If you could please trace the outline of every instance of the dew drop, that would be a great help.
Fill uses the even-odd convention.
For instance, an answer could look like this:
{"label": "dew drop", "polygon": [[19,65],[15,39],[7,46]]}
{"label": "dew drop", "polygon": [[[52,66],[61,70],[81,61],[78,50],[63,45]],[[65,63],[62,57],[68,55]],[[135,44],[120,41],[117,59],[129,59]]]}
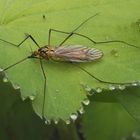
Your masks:
{"label": "dew drop", "polygon": [[18,84],[13,84],[14,89],[18,90],[19,88],[20,90],[20,86],[16,85]]}
{"label": "dew drop", "polygon": [[65,122],[67,125],[71,123],[70,120],[66,120]]}
{"label": "dew drop", "polygon": [[27,98],[25,97],[21,97],[23,101]]}
{"label": "dew drop", "polygon": [[83,106],[81,106],[79,110],[79,113],[82,114],[85,112]]}
{"label": "dew drop", "polygon": [[124,85],[118,85],[118,88],[121,90],[123,90],[127,87]]}
{"label": "dew drop", "polygon": [[86,98],[81,102],[85,105],[89,105],[90,102],[88,98]]}
{"label": "dew drop", "polygon": [[45,124],[50,125],[51,124],[51,120],[45,120]]}
{"label": "dew drop", "polygon": [[54,120],[54,124],[58,124],[58,120]]}
{"label": "dew drop", "polygon": [[35,98],[35,97],[36,96],[32,95],[28,97],[32,100],[36,99]]}
{"label": "dew drop", "polygon": [[70,118],[74,121],[77,119],[78,115],[77,113],[72,113],[70,116]]}
{"label": "dew drop", "polygon": [[91,91],[91,88],[87,85],[86,84],[85,89],[88,93],[89,92]]}
{"label": "dew drop", "polygon": [[110,53],[115,56],[117,57],[118,55],[118,50],[115,48],[113,48]]}
{"label": "dew drop", "polygon": [[115,85],[109,85],[109,89],[111,90],[115,90],[116,86],[115,88]]}
{"label": "dew drop", "polygon": [[0,68],[0,72],[3,72],[3,70],[4,69]]}
{"label": "dew drop", "polygon": [[98,87],[96,90],[97,93],[101,93],[102,91],[102,89]]}
{"label": "dew drop", "polygon": [[8,78],[6,77],[4,77],[3,79],[3,83],[4,81],[5,83],[8,82]]}
{"label": "dew drop", "polygon": [[132,86],[137,86],[139,84],[135,82],[134,83],[133,81]]}
{"label": "dew drop", "polygon": [[89,96],[91,96],[96,93],[92,88],[88,93]]}

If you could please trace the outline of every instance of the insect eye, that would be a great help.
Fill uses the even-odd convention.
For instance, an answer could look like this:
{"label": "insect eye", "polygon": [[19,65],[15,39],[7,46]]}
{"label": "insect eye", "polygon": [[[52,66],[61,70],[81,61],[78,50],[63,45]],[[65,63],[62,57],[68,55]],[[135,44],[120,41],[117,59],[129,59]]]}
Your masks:
{"label": "insect eye", "polygon": [[45,53],[46,51],[45,50],[41,50],[41,53]]}
{"label": "insect eye", "polygon": [[40,50],[40,54],[43,56],[46,56],[46,51],[42,50],[41,52]]}

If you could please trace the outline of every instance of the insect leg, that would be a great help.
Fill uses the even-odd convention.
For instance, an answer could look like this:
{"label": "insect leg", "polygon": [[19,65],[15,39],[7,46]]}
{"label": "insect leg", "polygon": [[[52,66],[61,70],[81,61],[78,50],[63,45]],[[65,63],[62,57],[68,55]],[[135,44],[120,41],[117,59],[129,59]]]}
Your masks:
{"label": "insect leg", "polygon": [[84,21],[71,32],[67,33],[65,33],[65,32],[53,29],[50,29],[49,31],[48,44],[49,45],[50,45],[50,41],[51,31],[54,31],[64,33],[69,35],[57,46],[59,46],[63,45],[66,41],[67,40],[73,35],[76,30],[77,30],[88,21],[94,17],[100,14],[98,13],[96,13],[96,14],[88,18]]}
{"label": "insect leg", "polygon": [[[115,82],[107,81],[100,79],[92,74],[88,71],[82,67],[78,65],[76,64],[78,63],[69,62],[65,62],[66,63],[70,63],[84,72],[96,80],[101,83],[109,84],[113,84],[116,85],[114,84],[119,85],[124,85],[128,84],[126,85],[132,84],[132,82],[127,82],[123,83],[119,82]],[[51,60],[55,62],[64,63],[62,60],[62,62],[60,61],[55,60],[51,59]]]}
{"label": "insect leg", "polygon": [[38,47],[39,48],[40,48],[39,44],[38,44],[32,36],[33,35],[26,34],[26,38],[22,40],[19,44],[15,44],[11,42],[7,41],[3,39],[0,39],[2,41],[12,45],[18,47],[22,44],[28,39],[31,39]]}
{"label": "insect leg", "polygon": [[13,67],[18,64],[19,64],[24,61],[28,59],[30,57],[26,57],[13,64],[3,69],[3,71],[5,71],[12,67]]}
{"label": "insect leg", "polygon": [[126,42],[121,40],[116,40],[102,41],[96,41],[90,38],[89,37],[82,34],[77,33],[73,33],[73,34],[83,37],[87,39],[95,44],[99,44],[112,43],[122,43],[128,45],[132,47],[134,47],[138,49],[140,49],[140,47]]}
{"label": "insect leg", "polygon": [[131,82],[127,82],[123,83],[119,82],[112,82],[103,80],[98,78],[86,70],[80,66],[74,63],[72,63],[73,65],[77,67],[83,71],[96,80],[101,83],[110,84],[122,85],[127,84],[128,85],[133,83]]}
{"label": "insect leg", "polygon": [[[17,45],[10,42],[6,41],[2,39],[0,39],[1,40],[5,42],[18,47],[29,38],[40,48],[38,44],[35,40],[31,35],[27,35],[27,36],[22,42]],[[24,58],[15,63],[10,65],[3,69],[3,71],[5,71],[12,67],[17,66],[15,65],[19,64],[24,61],[30,58],[33,58],[30,56],[28,56]]]}
{"label": "insect leg", "polygon": [[[73,32],[72,34],[75,35],[77,35],[87,39],[95,44],[101,44],[114,43],[121,43],[131,46],[129,47],[134,47],[138,49],[140,49],[140,47],[126,42],[121,40],[117,40],[103,41],[96,41],[90,38],[89,37],[79,33]],[[66,34],[71,34],[71,33],[72,32],[67,32],[54,29],[50,29],[50,33],[52,31]]]}
{"label": "insect leg", "polygon": [[44,79],[44,87],[43,92],[44,96],[43,101],[42,111],[42,115],[43,119],[45,118],[44,115],[45,104],[46,94],[46,76],[43,66],[42,59],[40,59],[40,64],[43,75]]}

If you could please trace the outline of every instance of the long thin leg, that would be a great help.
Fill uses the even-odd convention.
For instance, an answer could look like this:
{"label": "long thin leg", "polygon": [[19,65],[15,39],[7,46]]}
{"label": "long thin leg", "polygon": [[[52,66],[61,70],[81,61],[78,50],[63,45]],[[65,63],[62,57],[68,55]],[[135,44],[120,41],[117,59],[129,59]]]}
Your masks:
{"label": "long thin leg", "polygon": [[[77,35],[83,37],[87,39],[95,44],[103,44],[107,43],[105,44],[110,43],[122,43],[128,45],[132,47],[134,47],[138,49],[140,49],[140,47],[126,42],[125,41],[117,40],[103,41],[96,41],[90,38],[89,37],[79,33],[73,32],[73,35]],[[66,34],[71,34],[71,32],[67,32],[54,29],[50,29],[50,32],[52,32],[52,31]]]}
{"label": "long thin leg", "polygon": [[[26,33],[27,37],[17,45],[2,39],[0,39],[1,40],[5,42],[18,47],[23,43],[29,38],[40,48],[40,47],[33,37],[31,35],[27,34]],[[17,66],[15,65],[19,64],[24,61],[30,58],[33,58],[30,56],[28,56],[26,57],[11,65],[10,65],[3,69],[3,71],[5,71],[12,67]]]}
{"label": "long thin leg", "polygon": [[[83,71],[96,80],[101,83],[109,84],[113,84],[116,85],[114,84],[119,85],[124,85],[128,84],[126,85],[132,84],[132,82],[127,82],[123,83],[119,82],[115,82],[107,81],[100,79],[89,72],[82,67],[78,65],[76,64],[78,63],[74,63],[72,61],[71,64]],[[65,63],[63,62],[68,63],[69,63],[71,62],[66,62],[64,61],[64,62],[63,61],[59,61],[52,59],[51,58],[52,61],[61,63]]]}
{"label": "long thin leg", "polygon": [[[100,14],[98,13],[96,13],[96,14],[88,18],[84,21],[71,32],[68,34],[68,36],[57,46],[60,46],[65,43],[65,41],[73,35],[76,30],[77,30],[88,21],[94,17]],[[50,45],[51,33],[51,31],[54,29],[49,29],[49,34],[48,41],[48,45]]]}
{"label": "long thin leg", "polygon": [[40,48],[39,44],[38,44],[32,36],[33,35],[26,34],[26,38],[22,40],[19,44],[15,44],[10,42],[3,39],[0,39],[2,41],[15,46],[18,47],[22,44],[28,39],[30,39],[36,44],[38,48]]}
{"label": "long thin leg", "polygon": [[40,64],[43,75],[44,79],[44,87],[43,92],[44,96],[43,101],[42,111],[42,115],[43,119],[45,118],[44,115],[45,115],[44,112],[45,106],[46,92],[46,76],[43,66],[42,59],[40,59]]}
{"label": "long thin leg", "polygon": [[21,63],[22,62],[23,62],[29,58],[30,57],[26,57],[13,64],[3,69],[3,71],[5,71],[12,67],[14,67],[16,65]]}
{"label": "long thin leg", "polygon": [[49,29],[49,33],[48,40],[48,46],[50,46],[50,45],[51,41],[50,43],[51,39],[51,35],[52,29]]}
{"label": "long thin leg", "polygon": [[132,84],[132,82],[120,83],[122,82],[115,82],[105,81],[98,78],[86,70],[80,66],[75,64],[76,63],[72,63],[72,64],[82,70],[89,75],[99,82],[107,84],[113,84],[122,85],[126,84],[124,85],[128,84],[126,85]]}

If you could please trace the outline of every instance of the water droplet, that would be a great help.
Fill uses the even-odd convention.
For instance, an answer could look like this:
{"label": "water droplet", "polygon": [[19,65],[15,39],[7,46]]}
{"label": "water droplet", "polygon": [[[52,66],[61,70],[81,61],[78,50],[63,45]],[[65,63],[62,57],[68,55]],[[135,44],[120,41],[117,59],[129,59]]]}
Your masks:
{"label": "water droplet", "polygon": [[115,88],[115,85],[109,85],[109,89],[111,90],[115,90],[116,86]]}
{"label": "water droplet", "polygon": [[87,85],[86,84],[85,89],[87,92],[91,91],[91,88]]}
{"label": "water droplet", "polygon": [[54,120],[54,124],[58,124],[58,120]]}
{"label": "water droplet", "polygon": [[137,86],[139,84],[135,82],[134,83],[133,81],[132,86]]}
{"label": "water droplet", "polygon": [[88,93],[87,95],[91,96],[96,93],[92,88]]}
{"label": "water droplet", "polygon": [[88,98],[86,98],[81,102],[85,105],[89,105],[90,102]]}
{"label": "water droplet", "polygon": [[51,120],[47,119],[49,120],[45,120],[45,124],[50,125],[51,124]]}
{"label": "water droplet", "polygon": [[27,98],[25,97],[21,97],[23,101]]}
{"label": "water droplet", "polygon": [[0,72],[4,71],[2,70],[4,69],[0,68]]}
{"label": "water droplet", "polygon": [[78,115],[77,113],[72,113],[70,116],[70,118],[74,121],[77,119]]}
{"label": "water droplet", "polygon": [[33,100],[35,99],[35,95],[33,95],[29,96],[30,99]]}
{"label": "water droplet", "polygon": [[124,85],[118,85],[118,88],[121,90],[123,90],[127,87]]}
{"label": "water droplet", "polygon": [[21,88],[16,84],[13,84],[14,89],[18,90],[19,89]]}
{"label": "water droplet", "polygon": [[118,50],[115,48],[113,48],[110,53],[115,56],[118,56]]}
{"label": "water droplet", "polygon": [[81,106],[79,110],[79,113],[82,114],[85,112],[83,106]]}
{"label": "water droplet", "polygon": [[67,125],[71,123],[70,120],[66,120],[65,122]]}
{"label": "water droplet", "polygon": [[5,83],[8,82],[8,78],[6,77],[4,77],[3,79],[3,83],[4,81]]}
{"label": "water droplet", "polygon": [[101,93],[102,91],[102,89],[98,87],[96,90],[97,93]]}

